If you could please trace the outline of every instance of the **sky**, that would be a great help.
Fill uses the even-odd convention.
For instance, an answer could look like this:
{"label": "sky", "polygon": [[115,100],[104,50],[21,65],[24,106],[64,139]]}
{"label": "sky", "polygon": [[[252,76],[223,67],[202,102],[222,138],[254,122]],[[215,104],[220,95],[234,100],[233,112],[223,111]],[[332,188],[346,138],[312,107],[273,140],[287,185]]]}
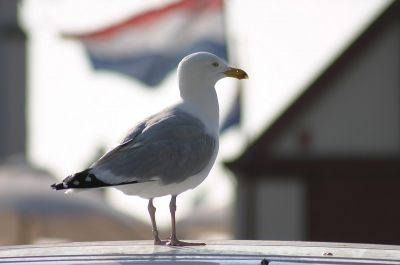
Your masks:
{"label": "sky", "polygon": [[[83,170],[99,155],[99,148],[109,149],[121,135],[139,120],[175,102],[179,96],[175,71],[171,72],[157,90],[148,90],[139,82],[114,73],[92,69],[82,44],[75,40],[62,38],[62,32],[83,32],[99,29],[132,16],[175,1],[157,0],[142,1],[122,0],[24,0],[20,6],[21,24],[28,33],[28,156],[32,163],[51,172],[60,180],[72,173]],[[219,157],[207,180],[194,190],[179,196],[177,218],[181,219],[189,215],[195,203],[214,208],[221,208],[232,205],[234,201],[235,179],[222,165],[222,161],[228,161],[240,156],[248,143],[256,139],[279,114],[304,91],[307,87],[392,1],[386,0],[279,0],[226,0],[225,5],[227,35],[231,57],[230,66],[241,68],[249,74],[250,79],[243,81],[243,121],[239,128],[232,129],[221,136]],[[110,190],[106,196],[110,203],[121,210],[148,223],[147,201],[136,197],[128,197],[117,191]],[[220,102],[221,120],[225,118],[234,99],[238,80],[224,79],[217,83],[216,87]],[[160,226],[169,226],[169,198],[155,199]]]}

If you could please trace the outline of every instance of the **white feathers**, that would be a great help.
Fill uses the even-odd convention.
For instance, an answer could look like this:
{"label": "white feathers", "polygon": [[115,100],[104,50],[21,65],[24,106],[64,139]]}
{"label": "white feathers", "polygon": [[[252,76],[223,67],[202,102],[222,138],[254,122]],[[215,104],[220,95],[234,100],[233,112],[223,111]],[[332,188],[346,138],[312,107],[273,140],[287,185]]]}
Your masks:
{"label": "white feathers", "polygon": [[65,194],[73,194],[81,192],[88,190],[90,189],[86,189],[80,188],[78,189],[69,189],[65,191]]}

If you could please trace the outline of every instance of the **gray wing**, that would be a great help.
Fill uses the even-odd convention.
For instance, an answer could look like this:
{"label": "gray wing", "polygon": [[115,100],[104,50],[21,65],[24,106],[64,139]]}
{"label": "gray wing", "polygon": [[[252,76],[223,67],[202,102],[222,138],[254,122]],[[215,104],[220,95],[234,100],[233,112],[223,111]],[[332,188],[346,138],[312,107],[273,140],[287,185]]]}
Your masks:
{"label": "gray wing", "polygon": [[203,123],[198,119],[186,113],[171,107],[160,112],[139,123],[120,139],[118,146],[108,152],[101,158],[91,166],[91,172],[107,172],[112,173],[107,175],[101,174],[96,176],[105,183],[116,184],[135,181],[141,182],[153,180],[157,180],[162,185],[167,185],[173,183],[178,183],[199,172],[207,165],[211,158],[216,145],[216,140],[211,136],[207,134]]}

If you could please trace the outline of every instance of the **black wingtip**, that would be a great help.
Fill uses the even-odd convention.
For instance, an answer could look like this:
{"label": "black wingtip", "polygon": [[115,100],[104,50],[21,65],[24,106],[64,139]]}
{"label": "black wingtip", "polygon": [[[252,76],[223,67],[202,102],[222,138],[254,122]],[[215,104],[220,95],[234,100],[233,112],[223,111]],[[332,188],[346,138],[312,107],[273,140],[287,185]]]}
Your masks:
{"label": "black wingtip", "polygon": [[53,184],[49,187],[53,190],[60,190],[65,189],[65,188],[63,184],[63,183],[55,183]]}

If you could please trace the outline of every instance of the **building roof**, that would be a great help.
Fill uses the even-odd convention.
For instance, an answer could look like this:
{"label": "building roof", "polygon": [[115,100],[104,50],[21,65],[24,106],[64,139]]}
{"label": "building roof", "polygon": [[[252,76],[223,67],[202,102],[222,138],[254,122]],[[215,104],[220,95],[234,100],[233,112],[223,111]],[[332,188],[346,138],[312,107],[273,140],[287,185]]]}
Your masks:
{"label": "building roof", "polygon": [[88,192],[69,196],[59,192],[50,191],[49,186],[56,181],[49,173],[32,167],[27,161],[24,155],[16,155],[0,163],[0,224],[0,245],[25,244],[41,241],[82,241],[105,240],[144,239],[150,235],[147,231],[151,231],[150,225],[144,223],[114,209],[108,205],[101,195],[95,192]]}
{"label": "building roof", "polygon": [[308,155],[302,157],[288,158],[276,158],[271,153],[266,151],[274,142],[279,135],[295,120],[305,111],[310,104],[318,100],[321,95],[329,88],[328,84],[345,71],[350,62],[358,58],[367,47],[371,40],[378,37],[380,32],[390,23],[397,19],[400,12],[400,1],[395,1],[359,36],[355,40],[303,93],[299,98],[282,113],[265,131],[260,137],[250,144],[246,151],[234,161],[224,163],[228,168],[235,172],[239,171],[257,173],[309,173],[313,171],[327,170],[327,166],[341,172],[349,170],[354,171],[386,170],[398,173],[400,172],[400,156],[388,157],[367,157],[363,158],[357,157],[342,157],[340,160],[335,157],[315,157]]}

